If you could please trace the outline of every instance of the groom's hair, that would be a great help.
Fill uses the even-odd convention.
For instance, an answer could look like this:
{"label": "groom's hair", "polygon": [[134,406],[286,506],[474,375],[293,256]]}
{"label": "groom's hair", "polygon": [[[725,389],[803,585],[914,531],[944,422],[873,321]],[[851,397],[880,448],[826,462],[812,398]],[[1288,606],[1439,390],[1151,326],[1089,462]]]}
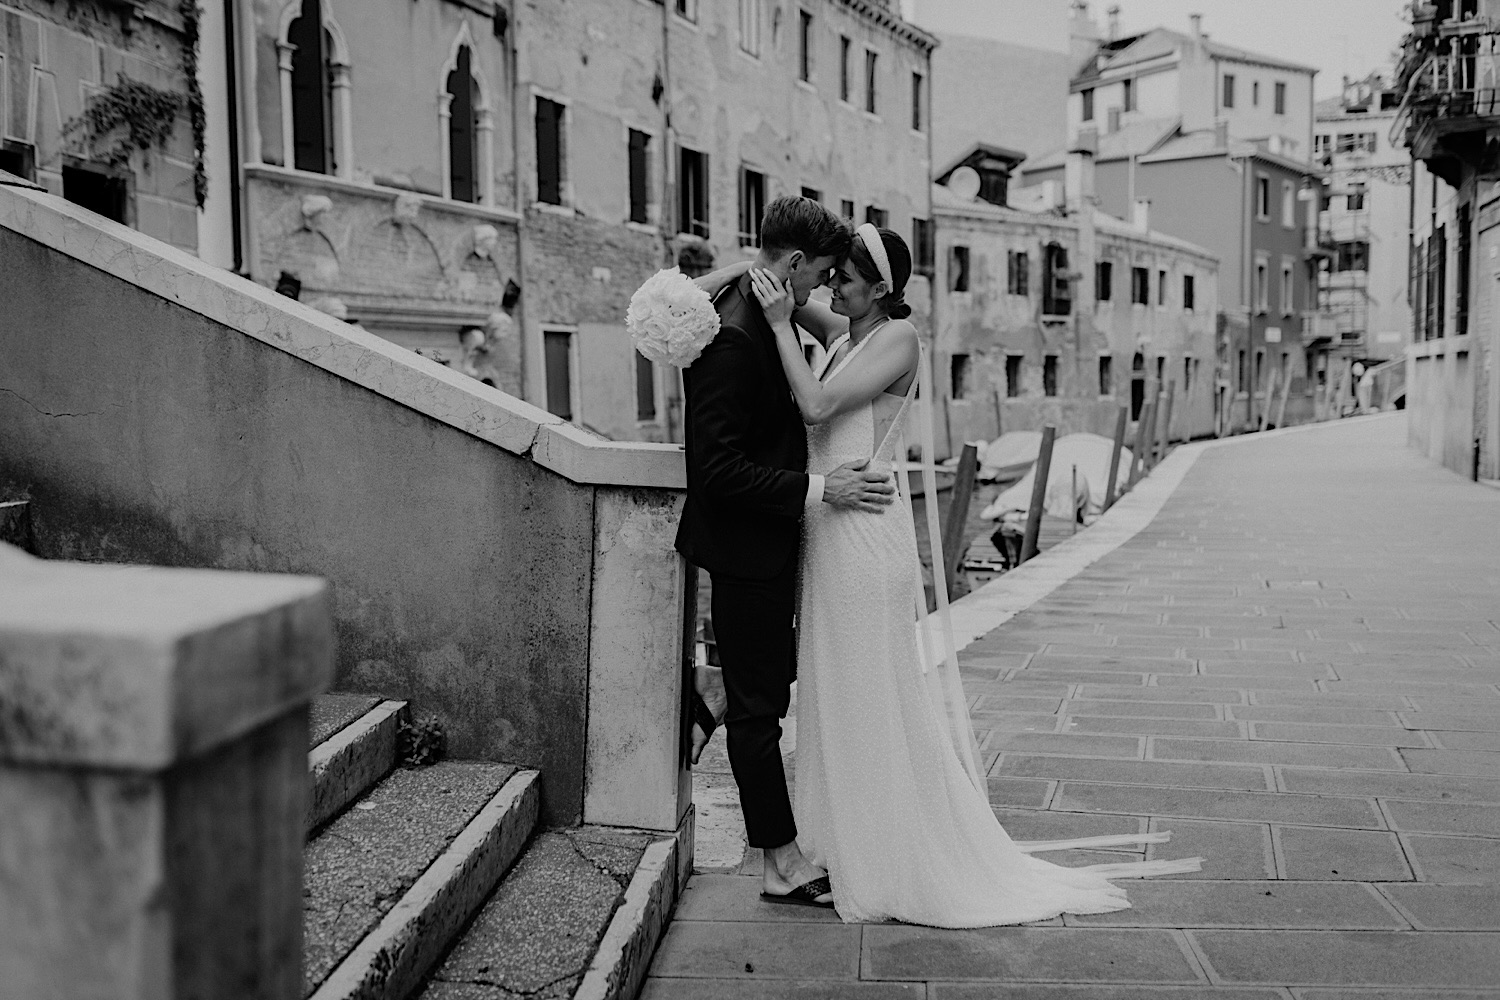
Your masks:
{"label": "groom's hair", "polygon": [[772,201],[765,210],[761,225],[761,249],[773,257],[779,258],[798,249],[809,257],[842,257],[849,249],[853,235],[849,225],[817,201],[799,196],[783,196]]}

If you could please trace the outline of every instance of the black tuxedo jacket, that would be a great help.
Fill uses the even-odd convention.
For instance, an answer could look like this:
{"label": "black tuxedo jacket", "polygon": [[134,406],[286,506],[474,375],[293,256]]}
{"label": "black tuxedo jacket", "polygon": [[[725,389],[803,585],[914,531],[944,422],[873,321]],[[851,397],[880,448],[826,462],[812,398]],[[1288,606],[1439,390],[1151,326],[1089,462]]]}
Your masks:
{"label": "black tuxedo jacket", "polygon": [[748,274],[722,292],[714,303],[722,321],[719,333],[683,375],[686,395],[685,440],[687,495],[676,541],[677,550],[693,563],[715,574],[758,580],[774,578],[795,558],[800,541],[800,522],[808,488],[805,428],[778,355],[773,333],[755,299]]}

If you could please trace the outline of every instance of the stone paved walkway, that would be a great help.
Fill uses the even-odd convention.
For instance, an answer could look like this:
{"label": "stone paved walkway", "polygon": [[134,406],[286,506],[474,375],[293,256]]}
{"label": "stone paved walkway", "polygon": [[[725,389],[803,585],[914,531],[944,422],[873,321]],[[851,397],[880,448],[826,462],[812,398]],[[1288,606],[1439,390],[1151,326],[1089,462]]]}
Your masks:
{"label": "stone paved walkway", "polygon": [[[1500,573],[1500,492],[1465,481],[1406,450],[1403,418],[1389,416],[1206,448],[1159,514],[1134,538],[964,651],[967,684],[988,759],[992,802],[1013,836],[1034,839],[1172,829],[1160,856],[1205,856],[1200,874],[1129,884],[1133,910],[1013,928],[949,932],[895,924],[845,925],[818,911],[761,904],[753,861],[700,855],[700,865],[728,873],[695,875],[653,964],[644,1000],[690,998],[1132,1000],[1151,998],[1374,1000],[1500,997]],[[730,801],[721,793],[699,818],[722,827]],[[699,782],[727,793],[715,757]]]}

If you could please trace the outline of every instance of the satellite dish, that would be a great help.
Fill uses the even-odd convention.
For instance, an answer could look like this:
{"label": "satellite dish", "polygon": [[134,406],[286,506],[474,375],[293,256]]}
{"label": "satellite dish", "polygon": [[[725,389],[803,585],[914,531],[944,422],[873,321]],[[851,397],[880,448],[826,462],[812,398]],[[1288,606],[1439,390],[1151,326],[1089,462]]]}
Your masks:
{"label": "satellite dish", "polygon": [[968,166],[960,166],[951,173],[947,182],[947,186],[954,195],[963,200],[972,200],[978,195],[981,185],[981,179],[977,171]]}

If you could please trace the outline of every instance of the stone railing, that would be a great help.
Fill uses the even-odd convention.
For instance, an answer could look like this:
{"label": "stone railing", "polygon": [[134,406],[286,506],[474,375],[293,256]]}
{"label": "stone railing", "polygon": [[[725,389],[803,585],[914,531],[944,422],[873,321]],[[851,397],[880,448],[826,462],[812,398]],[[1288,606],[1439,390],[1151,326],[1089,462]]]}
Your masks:
{"label": "stone railing", "polygon": [[0,183],[0,466],[15,487],[30,493],[38,553],[47,558],[313,574],[329,581],[337,643],[335,688],[406,698],[444,723],[452,756],[522,763],[542,770],[545,823],[589,822],[673,831],[689,807],[682,723],[691,578],[671,544],[685,480],[680,446],[606,442],[516,398],[45,193]]}
{"label": "stone railing", "polygon": [[331,680],[334,642],[325,583],[310,578],[42,561],[0,543],[0,908],[0,997],[34,1000],[72,1000],[84,997],[233,997],[248,1000],[291,1000],[302,995],[302,859],[310,699]]}

